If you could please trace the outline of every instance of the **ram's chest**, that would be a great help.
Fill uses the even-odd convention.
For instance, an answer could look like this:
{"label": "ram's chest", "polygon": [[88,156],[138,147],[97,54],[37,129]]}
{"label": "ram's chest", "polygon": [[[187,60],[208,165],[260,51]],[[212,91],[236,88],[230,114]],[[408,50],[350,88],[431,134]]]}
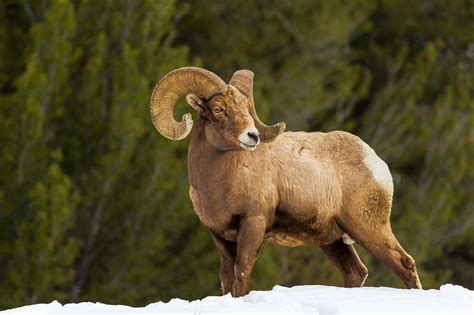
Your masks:
{"label": "ram's chest", "polygon": [[244,216],[262,215],[271,219],[271,211],[275,210],[278,202],[276,193],[269,188],[273,186],[270,182],[264,189],[256,189],[262,185],[254,187],[255,181],[250,180],[243,181],[238,185],[230,181],[216,185],[210,184],[200,189],[190,186],[190,197],[192,201],[194,209],[203,224],[207,227],[217,232],[220,232],[228,229],[232,222],[233,218]]}
{"label": "ram's chest", "polygon": [[230,212],[226,208],[225,200],[216,200],[215,196],[206,193],[202,191],[197,190],[190,186],[190,197],[195,211],[199,217],[200,221],[207,227],[215,231],[220,231],[226,228],[230,223],[232,219],[232,213]]}
{"label": "ram's chest", "polygon": [[195,165],[190,165],[190,196],[195,210],[203,224],[207,227],[217,232],[222,231],[228,227],[235,216],[257,215],[261,214],[268,218],[268,212],[276,209],[277,203],[277,190],[268,173],[269,171],[261,167],[257,167],[255,161],[249,163],[245,160],[238,160],[238,163],[231,164],[217,159],[213,164],[212,168],[203,169]]}

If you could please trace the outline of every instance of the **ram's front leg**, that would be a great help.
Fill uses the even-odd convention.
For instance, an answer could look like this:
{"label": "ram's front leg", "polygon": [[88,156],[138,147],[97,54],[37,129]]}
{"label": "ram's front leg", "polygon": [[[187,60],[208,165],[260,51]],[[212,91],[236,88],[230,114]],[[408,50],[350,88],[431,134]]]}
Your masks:
{"label": "ram's front leg", "polygon": [[232,291],[232,296],[237,297],[242,296],[248,293],[248,281],[253,267],[256,260],[258,251],[262,243],[264,237],[266,225],[266,221],[264,217],[243,217],[240,221],[239,229],[237,239],[237,254],[234,269],[235,280]]}
{"label": "ram's front leg", "polygon": [[219,252],[220,258],[220,277],[222,293],[224,295],[231,292],[234,282],[234,267],[236,256],[236,243],[227,241],[223,238],[217,234],[213,232],[212,234],[212,238]]}

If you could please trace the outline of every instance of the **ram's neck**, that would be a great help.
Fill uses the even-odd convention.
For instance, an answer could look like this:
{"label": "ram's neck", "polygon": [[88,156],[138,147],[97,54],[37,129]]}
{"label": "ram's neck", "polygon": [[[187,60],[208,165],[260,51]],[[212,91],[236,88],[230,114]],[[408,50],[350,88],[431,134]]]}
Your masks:
{"label": "ram's neck", "polygon": [[221,177],[230,176],[229,172],[236,167],[231,165],[236,163],[234,154],[232,152],[220,151],[210,144],[206,139],[204,128],[205,123],[203,119],[198,118],[192,130],[188,153],[188,168],[190,184],[194,187],[203,187],[215,182],[220,182]]}
{"label": "ram's neck", "polygon": [[196,121],[192,129],[188,151],[188,165],[196,165],[203,162],[206,158],[205,155],[216,152],[217,154],[217,150],[208,143],[206,139],[205,132],[205,123],[203,119],[199,117]]}

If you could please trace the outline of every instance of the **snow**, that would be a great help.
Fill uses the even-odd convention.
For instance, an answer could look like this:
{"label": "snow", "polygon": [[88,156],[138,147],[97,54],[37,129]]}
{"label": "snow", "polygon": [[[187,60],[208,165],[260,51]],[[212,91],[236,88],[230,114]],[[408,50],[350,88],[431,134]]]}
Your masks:
{"label": "snow", "polygon": [[315,285],[297,286],[291,288],[276,286],[270,291],[252,291],[246,296],[239,298],[233,298],[229,295],[221,296],[210,296],[201,300],[189,301],[178,299],[173,299],[166,303],[158,302],[139,308],[117,305],[108,305],[100,303],[83,303],[62,305],[57,301],[47,304],[39,304],[21,307],[0,312],[1,315],[46,314],[85,314],[89,315],[118,314],[190,314],[194,315],[217,314],[281,313],[320,314],[378,314],[382,313],[399,314],[474,314],[474,292],[457,285],[446,284],[435,290],[398,289],[381,287],[345,288]]}

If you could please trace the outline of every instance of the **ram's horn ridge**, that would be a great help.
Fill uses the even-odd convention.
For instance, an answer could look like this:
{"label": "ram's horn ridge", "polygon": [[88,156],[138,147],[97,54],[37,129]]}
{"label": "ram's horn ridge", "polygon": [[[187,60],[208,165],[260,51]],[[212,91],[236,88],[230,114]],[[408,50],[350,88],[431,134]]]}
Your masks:
{"label": "ram's horn ridge", "polygon": [[244,70],[239,70],[234,73],[228,85],[231,85],[238,89],[241,93],[250,98],[251,102],[251,106],[250,113],[255,121],[255,125],[259,132],[261,137],[262,141],[267,142],[272,140],[284,131],[286,126],[284,122],[281,122],[271,126],[264,124],[259,118],[256,111],[253,96],[253,86],[254,74],[252,71],[243,69]]}
{"label": "ram's horn ridge", "polygon": [[150,106],[150,110],[152,121],[158,132],[167,138],[174,140],[179,140],[185,138],[191,130],[193,122],[190,114],[185,114],[180,122],[175,120],[173,114],[174,107],[179,98],[189,93],[194,93],[208,99],[217,94],[225,94],[228,88],[225,82],[215,74],[205,69],[194,67],[183,67],[170,72],[155,86],[151,97]]}

